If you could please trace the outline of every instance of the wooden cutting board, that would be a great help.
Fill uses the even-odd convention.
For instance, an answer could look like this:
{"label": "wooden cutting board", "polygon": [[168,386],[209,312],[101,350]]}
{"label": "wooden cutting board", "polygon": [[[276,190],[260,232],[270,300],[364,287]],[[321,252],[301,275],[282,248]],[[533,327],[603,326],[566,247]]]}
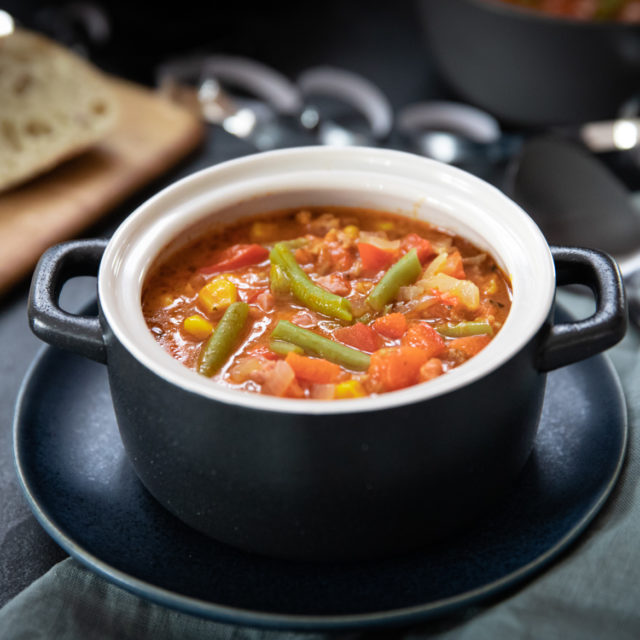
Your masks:
{"label": "wooden cutting board", "polygon": [[112,79],[114,90],[120,101],[121,113],[117,128],[101,144],[22,186],[0,194],[0,295],[31,272],[42,252],[55,243],[74,237],[143,186],[169,169],[203,140],[204,126],[192,113],[162,97],[152,90],[123,80]]}

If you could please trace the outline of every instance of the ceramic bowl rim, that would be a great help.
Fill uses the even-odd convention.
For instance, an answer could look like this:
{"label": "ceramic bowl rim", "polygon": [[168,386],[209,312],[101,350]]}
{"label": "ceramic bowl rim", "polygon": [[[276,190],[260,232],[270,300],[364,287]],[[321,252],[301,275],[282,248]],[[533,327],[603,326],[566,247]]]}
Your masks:
{"label": "ceramic bowl rim", "polygon": [[[423,401],[454,391],[488,375],[518,353],[536,334],[549,315],[555,292],[555,268],[549,247],[537,226],[523,210],[495,187],[457,168],[405,152],[375,148],[302,147],[258,153],[202,169],[170,185],[142,204],[120,225],[107,245],[98,274],[98,294],[102,313],[114,336],[137,361],[171,384],[212,400],[255,410],[305,414],[357,413],[382,410]],[[145,325],[140,304],[140,294],[147,268],[169,239],[177,236],[176,229],[185,229],[215,210],[215,206],[203,215],[212,198],[218,203],[260,201],[272,185],[291,185],[303,191],[310,185],[347,196],[365,192],[346,185],[354,176],[368,181],[363,188],[372,193],[372,201],[383,197],[386,189],[390,198],[403,186],[416,194],[428,188],[443,192],[440,215],[447,217],[454,202],[461,203],[491,227],[490,231],[505,247],[516,241],[517,247],[509,251],[519,273],[510,272],[514,285],[513,307],[505,325],[488,347],[468,362],[435,380],[397,391],[359,399],[332,401],[280,398],[230,389],[213,382],[186,368],[158,345]],[[533,301],[524,301],[517,290],[515,277],[526,288],[533,288]],[[496,259],[503,263],[505,256],[489,242]],[[520,318],[512,317],[517,306]],[[430,205],[437,211],[437,198]],[[483,200],[484,204],[475,204],[474,198]],[[463,215],[456,213],[464,225]]]}

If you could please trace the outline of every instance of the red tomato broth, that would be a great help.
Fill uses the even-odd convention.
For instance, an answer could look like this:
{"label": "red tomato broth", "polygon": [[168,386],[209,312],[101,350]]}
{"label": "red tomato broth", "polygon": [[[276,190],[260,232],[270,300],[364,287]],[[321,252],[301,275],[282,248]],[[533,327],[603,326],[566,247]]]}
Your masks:
{"label": "red tomato broth", "polygon": [[[389,213],[342,207],[324,207],[273,212],[203,231],[174,251],[169,247],[161,253],[148,274],[142,291],[142,310],[148,326],[160,346],[190,369],[198,370],[198,361],[209,336],[196,335],[185,329],[185,319],[197,316],[196,325],[215,328],[224,312],[224,304],[208,311],[199,300],[199,291],[218,277],[233,284],[238,301],[249,303],[248,319],[225,364],[211,378],[234,389],[299,398],[347,398],[384,393],[430,380],[467,361],[472,351],[446,347],[465,336],[437,334],[443,346],[432,347],[411,336],[436,334],[435,329],[460,323],[479,322],[490,326],[494,337],[503,325],[511,305],[511,283],[491,257],[461,237],[422,221]],[[270,251],[277,242],[296,239],[292,252],[297,263],[313,282],[349,301],[353,316],[351,323],[308,308],[290,292],[272,291],[270,278],[271,264],[269,259],[220,272],[214,266],[233,254],[233,246],[259,244]],[[286,354],[276,354],[270,347],[272,330],[283,319],[343,345],[351,345],[372,356],[369,370],[357,371],[341,365],[343,373],[328,384],[320,375],[315,382],[300,374],[292,377]],[[422,272],[415,283],[402,287],[395,298],[381,311],[373,311],[366,298],[388,270],[388,265],[379,269],[364,268],[358,244],[372,245],[394,256],[392,264],[418,245]],[[433,265],[439,260],[439,277],[449,282],[458,282],[461,274],[479,290],[478,308],[468,308],[454,291],[426,290],[424,276]],[[492,337],[471,341],[484,347]],[[397,371],[408,361],[405,375],[397,376]],[[290,356],[300,372],[302,360]],[[334,370],[320,362],[317,370]],[[266,252],[252,251],[258,261]],[[366,262],[374,253],[367,248]]]}

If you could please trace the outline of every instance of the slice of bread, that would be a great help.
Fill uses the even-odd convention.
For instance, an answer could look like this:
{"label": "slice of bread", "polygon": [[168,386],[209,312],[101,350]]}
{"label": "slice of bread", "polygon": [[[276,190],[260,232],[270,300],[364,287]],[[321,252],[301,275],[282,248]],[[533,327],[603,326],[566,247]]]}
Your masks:
{"label": "slice of bread", "polygon": [[117,121],[117,103],[106,79],[100,71],[82,58],[60,45],[38,34],[22,29],[17,29],[11,34],[0,38],[0,191],[21,183],[57,165],[64,160],[85,150],[106,136]]}

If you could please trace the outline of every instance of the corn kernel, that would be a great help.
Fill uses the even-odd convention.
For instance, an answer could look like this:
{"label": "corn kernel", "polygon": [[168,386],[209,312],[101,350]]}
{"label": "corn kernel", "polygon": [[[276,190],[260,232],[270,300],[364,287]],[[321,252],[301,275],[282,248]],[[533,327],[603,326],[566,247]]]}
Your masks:
{"label": "corn kernel", "polygon": [[235,285],[230,281],[223,277],[217,277],[202,287],[198,293],[198,302],[202,309],[208,313],[213,313],[219,311],[224,310],[237,300],[237,291]]}
{"label": "corn kernel", "polygon": [[394,223],[391,221],[380,221],[375,225],[378,230],[385,231],[389,231],[394,229]]}
{"label": "corn kernel", "polygon": [[344,227],[343,232],[348,236],[354,239],[359,235],[359,228],[355,225],[348,225]]}
{"label": "corn kernel", "polygon": [[364,397],[366,393],[363,386],[359,380],[350,380],[338,383],[335,388],[334,395],[335,399],[342,399]]}
{"label": "corn kernel", "polygon": [[213,330],[213,325],[207,320],[199,315],[195,314],[188,317],[183,321],[183,328],[191,335],[198,339],[203,340],[209,336]]}
{"label": "corn kernel", "polygon": [[275,237],[278,231],[278,226],[276,223],[254,222],[251,228],[251,237],[254,242],[263,242],[268,241]]}
{"label": "corn kernel", "polygon": [[491,295],[496,293],[498,288],[497,283],[495,276],[492,276],[488,284],[485,288],[483,292],[486,295]]}

